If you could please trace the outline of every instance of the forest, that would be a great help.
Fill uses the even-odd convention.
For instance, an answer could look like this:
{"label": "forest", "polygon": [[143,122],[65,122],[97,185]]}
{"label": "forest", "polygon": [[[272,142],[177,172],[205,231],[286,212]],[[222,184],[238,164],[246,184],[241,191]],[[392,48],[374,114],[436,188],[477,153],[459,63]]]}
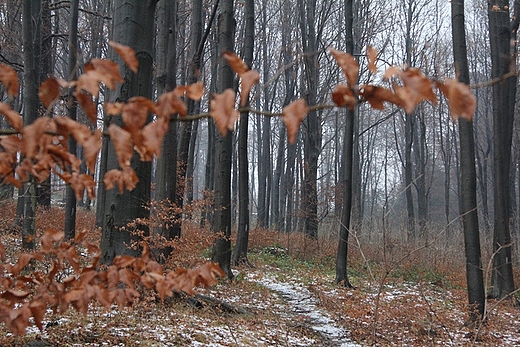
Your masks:
{"label": "forest", "polygon": [[161,346],[228,345],[346,346],[511,345],[519,344],[520,297],[516,287],[520,232],[520,144],[518,108],[517,32],[520,22],[520,0],[341,0],[241,0],[2,0],[0,12],[0,345],[32,346],[85,345]]}

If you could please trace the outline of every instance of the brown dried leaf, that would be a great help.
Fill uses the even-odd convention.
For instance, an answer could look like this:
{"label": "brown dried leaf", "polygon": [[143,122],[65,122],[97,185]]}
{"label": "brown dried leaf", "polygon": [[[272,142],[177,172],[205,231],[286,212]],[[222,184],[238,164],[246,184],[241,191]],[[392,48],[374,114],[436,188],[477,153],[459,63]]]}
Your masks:
{"label": "brown dried leaf", "polygon": [[34,158],[38,152],[42,143],[45,132],[51,130],[51,118],[47,117],[38,117],[33,123],[29,125],[24,127],[21,131],[23,143],[22,151],[23,155],[27,158]]}
{"label": "brown dried leaf", "polygon": [[28,302],[21,307],[9,311],[9,315],[6,320],[6,324],[9,330],[16,335],[20,335],[25,334],[26,328],[29,324],[29,319],[31,316],[31,311],[28,306]]}
{"label": "brown dried leaf", "polygon": [[142,133],[142,146],[135,146],[136,151],[140,154],[142,161],[149,161],[153,160],[153,155],[159,157],[160,155],[162,145],[165,134],[167,133],[169,124],[162,118],[158,118],[157,121],[148,124],[143,128]]}
{"label": "brown dried leaf", "polygon": [[252,88],[260,79],[260,74],[255,70],[250,70],[240,75],[242,86],[241,84],[240,101],[240,105],[243,106],[247,103],[249,95],[250,92]]}
{"label": "brown dried leaf", "polygon": [[1,242],[0,244],[0,260],[3,262],[7,261],[6,260],[6,252],[5,247]]}
{"label": "brown dried leaf", "polygon": [[102,74],[94,70],[90,70],[79,76],[77,80],[76,87],[76,94],[83,93],[81,92],[85,91],[97,98],[99,95],[99,88],[100,90],[99,84],[102,77]]}
{"label": "brown dried leaf", "polygon": [[95,166],[97,159],[98,154],[102,144],[101,139],[101,131],[98,129],[96,129],[93,134],[92,134],[81,144],[84,148],[84,154],[87,166],[91,172],[95,172]]}
{"label": "brown dried leaf", "polygon": [[336,105],[341,107],[345,106],[349,107],[349,109],[353,110],[357,104],[357,99],[350,87],[344,84],[338,84],[332,92],[332,99]]}
{"label": "brown dried leaf", "polygon": [[127,190],[132,191],[136,186],[139,181],[138,177],[134,170],[129,166],[127,166],[123,168],[122,173],[122,180]]}
{"label": "brown dried leaf", "polygon": [[[419,69],[413,68],[408,68],[400,73],[399,77],[403,80],[404,86],[407,90],[406,94],[410,94],[410,104],[415,103],[414,107],[424,100],[430,100],[433,104],[437,105],[437,97],[433,90],[433,85],[432,81],[427,78]],[[404,107],[407,109],[407,113],[413,112],[413,108],[410,112],[410,107]],[[409,100],[404,100],[408,104]]]}
{"label": "brown dried leaf", "polygon": [[69,182],[70,186],[74,190],[75,194],[77,200],[81,200],[83,196],[83,193],[86,189],[89,199],[95,199],[95,188],[96,184],[92,176],[85,174],[79,174],[74,172]]}
{"label": "brown dried leaf", "polygon": [[42,324],[47,308],[47,307],[46,303],[41,300],[32,300],[29,304],[30,312],[31,310],[32,315],[34,318],[35,325],[39,328],[40,331],[43,331],[43,324]]}
{"label": "brown dried leaf", "polygon": [[155,104],[150,99],[143,97],[138,96],[130,99],[128,101],[122,108],[122,117],[125,125],[124,129],[133,133],[133,132],[141,130],[146,123],[148,119],[148,111],[155,113]]}
{"label": "brown dried leaf", "polygon": [[19,82],[18,77],[16,71],[9,66],[2,63],[0,63],[0,81],[4,86],[8,93],[9,97],[17,97],[19,90]]}
{"label": "brown dried leaf", "polygon": [[345,75],[350,86],[352,87],[356,84],[358,76],[359,70],[359,64],[352,55],[336,50],[333,48],[329,48],[329,50],[334,57],[340,67]]}
{"label": "brown dried leaf", "polygon": [[382,79],[387,80],[397,75],[401,72],[401,68],[400,68],[396,66],[390,66],[385,72]]}
{"label": "brown dried leaf", "polygon": [[40,100],[46,108],[49,108],[52,104],[60,95],[60,87],[58,82],[55,77],[50,77],[43,82],[40,86],[38,95]]}
{"label": "brown dried leaf", "polygon": [[381,87],[370,85],[363,85],[361,88],[360,94],[365,100],[369,102],[372,108],[380,110],[384,110],[384,106],[383,102],[389,102],[398,106],[402,106],[402,102],[398,95],[397,95],[391,90]]}
{"label": "brown dried leaf", "polygon": [[163,118],[169,121],[171,115],[178,113],[182,117],[186,116],[187,112],[187,108],[184,102],[176,95],[175,91],[171,91],[173,92],[168,92],[161,95],[158,99],[156,106],[156,111],[158,116]]}
{"label": "brown dried leaf", "polygon": [[454,122],[460,117],[469,121],[472,120],[476,107],[476,98],[471,92],[469,86],[455,79],[447,79],[444,84],[440,82],[436,83],[437,87],[442,91],[448,101],[452,120]]}
{"label": "brown dried leaf", "polygon": [[377,51],[374,47],[370,46],[368,46],[367,49],[368,67],[370,72],[371,71],[373,74],[377,73],[377,67],[376,63],[377,59]]}
{"label": "brown dried leaf", "polygon": [[105,185],[107,190],[110,190],[114,188],[117,183],[120,193],[124,193],[124,186],[122,180],[122,173],[121,171],[116,169],[112,169],[112,170],[107,171],[104,176],[103,181]]}
{"label": "brown dried leaf", "polygon": [[115,124],[111,124],[108,128],[108,131],[111,139],[114,145],[120,167],[130,166],[130,160],[133,154],[133,147],[130,133]]}
{"label": "brown dried leaf", "polygon": [[61,232],[54,229],[47,229],[42,235],[40,239],[41,244],[41,248],[43,252],[48,252],[52,250],[53,243],[61,240],[64,236],[64,232]]}
{"label": "brown dried leaf", "polygon": [[199,82],[195,83],[185,86],[177,86],[173,91],[173,92],[176,96],[181,97],[185,96],[193,100],[199,100],[201,99],[203,95],[204,89],[203,83],[199,81]]}
{"label": "brown dried leaf", "polygon": [[297,134],[301,123],[306,116],[309,111],[306,101],[303,99],[298,99],[290,104],[283,108],[282,113],[282,119],[287,129],[288,140],[292,144],[296,143]]}
{"label": "brown dried leaf", "polygon": [[108,103],[108,102],[104,104],[105,112],[108,115],[118,115],[122,113],[123,108],[125,104],[120,102],[112,103]]}
{"label": "brown dried leaf", "polygon": [[11,106],[5,103],[0,102],[0,111],[15,130],[20,131],[23,127],[23,120],[20,114],[12,109]]}
{"label": "brown dried leaf", "polygon": [[119,72],[118,64],[110,60],[98,59],[93,59],[84,65],[85,73],[79,76],[76,85],[76,92],[81,91],[82,89],[88,92],[92,95],[97,98],[99,94],[99,83],[101,82],[105,84],[109,89],[114,90],[117,83],[121,83],[124,82]]}
{"label": "brown dried leaf", "polygon": [[76,92],[74,95],[88,118],[94,126],[97,126],[97,112],[96,105],[92,99],[91,95],[88,94],[84,92]]}
{"label": "brown dried leaf", "polygon": [[130,69],[135,73],[137,73],[139,64],[139,62],[135,55],[135,51],[131,48],[130,47],[113,41],[109,41],[108,43],[117,53],[123,60]]}
{"label": "brown dried leaf", "polygon": [[22,140],[17,136],[19,135],[9,135],[7,136],[1,136],[0,139],[0,145],[2,146],[4,153],[13,154],[15,154],[22,149]]}
{"label": "brown dried leaf", "polygon": [[17,277],[19,273],[34,257],[33,255],[25,253],[24,253],[19,256],[17,263],[13,265],[8,265],[8,268],[13,276]]}
{"label": "brown dried leaf", "polygon": [[228,130],[231,131],[234,129],[234,123],[238,120],[239,116],[238,112],[235,108],[235,99],[236,95],[234,91],[228,88],[221,94],[215,94],[213,100],[211,100],[210,115],[214,120],[217,127],[223,137],[227,135]]}
{"label": "brown dried leaf", "polygon": [[75,121],[68,117],[55,117],[54,121],[56,124],[58,132],[63,135],[72,134],[77,143],[83,146],[87,140],[91,137],[92,133],[88,126]]}
{"label": "brown dried leaf", "polygon": [[224,53],[223,51],[223,56],[227,61],[230,66],[236,73],[240,75],[243,74],[249,70],[249,69],[246,63],[239,57],[234,53],[233,52],[225,51]]}

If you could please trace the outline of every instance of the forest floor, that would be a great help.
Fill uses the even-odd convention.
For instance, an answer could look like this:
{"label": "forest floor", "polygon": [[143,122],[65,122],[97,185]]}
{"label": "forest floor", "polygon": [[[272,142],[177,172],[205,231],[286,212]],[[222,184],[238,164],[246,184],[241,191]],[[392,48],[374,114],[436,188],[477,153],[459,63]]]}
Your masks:
{"label": "forest floor", "polygon": [[[244,265],[234,269],[234,281],[223,280],[209,289],[200,288],[196,300],[180,295],[161,301],[153,294],[146,293],[132,306],[119,311],[116,307],[109,310],[93,305],[85,316],[71,309],[65,314],[53,315],[51,311],[45,316],[43,332],[31,326],[25,336],[14,336],[0,323],[0,346],[346,346],[511,346],[520,345],[520,309],[510,300],[499,302],[491,300],[487,302],[487,317],[485,325],[467,326],[468,312],[462,249],[439,249],[428,247],[417,252],[401,247],[385,248],[385,253],[376,245],[359,246],[359,241],[351,245],[350,281],[354,289],[334,284],[334,240],[310,241],[296,234],[282,234],[264,230],[251,230],[249,261],[254,267]],[[0,239],[12,254],[19,246],[19,234],[10,231],[14,207],[0,205]],[[186,238],[184,252],[194,257],[171,262],[178,265],[182,262],[195,263],[193,259],[208,256],[207,241]],[[61,212],[57,209],[40,213],[38,229],[61,228]],[[91,228],[95,224],[91,212],[79,211],[78,228]],[[199,235],[208,231],[187,230],[184,235]]]}

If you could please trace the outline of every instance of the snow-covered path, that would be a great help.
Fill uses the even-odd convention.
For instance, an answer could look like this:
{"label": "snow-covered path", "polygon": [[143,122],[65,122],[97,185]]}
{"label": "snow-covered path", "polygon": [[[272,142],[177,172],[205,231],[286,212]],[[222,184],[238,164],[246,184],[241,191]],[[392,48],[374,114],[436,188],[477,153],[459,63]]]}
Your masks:
{"label": "snow-covered path", "polygon": [[321,309],[317,306],[317,302],[311,291],[301,284],[293,282],[281,282],[272,275],[264,275],[259,278],[257,273],[255,276],[248,276],[249,280],[254,281],[266,287],[280,295],[291,311],[286,314],[304,318],[309,327],[318,333],[326,343],[327,346],[344,347],[359,347],[360,345],[351,341],[348,331],[337,325],[331,317],[329,313]]}

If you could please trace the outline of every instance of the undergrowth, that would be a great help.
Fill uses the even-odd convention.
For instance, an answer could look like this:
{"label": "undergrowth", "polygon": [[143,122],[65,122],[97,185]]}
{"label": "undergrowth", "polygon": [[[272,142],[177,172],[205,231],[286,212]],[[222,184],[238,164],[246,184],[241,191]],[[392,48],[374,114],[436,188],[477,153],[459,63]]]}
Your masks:
{"label": "undergrowth", "polygon": [[[163,336],[168,343],[180,346],[216,343],[220,328],[231,332],[239,346],[257,345],[259,336],[267,336],[267,345],[291,345],[289,337],[294,335],[309,341],[309,346],[318,338],[305,322],[296,322],[284,319],[276,309],[281,303],[272,292],[256,282],[248,280],[249,274],[273,273],[280,282],[299,282],[306,286],[317,299],[320,307],[331,313],[337,324],[344,326],[354,340],[369,345],[392,346],[457,345],[510,345],[518,333],[519,313],[511,301],[488,301],[489,314],[486,324],[478,328],[464,327],[468,312],[465,280],[463,248],[462,240],[454,240],[448,248],[435,245],[417,250],[420,246],[392,241],[396,246],[388,248],[378,243],[365,242],[360,235],[349,244],[349,278],[355,289],[345,288],[334,284],[336,251],[337,244],[334,238],[313,240],[300,233],[283,233],[261,229],[254,229],[250,231],[249,260],[254,268],[242,265],[234,269],[235,277],[233,283],[223,279],[215,288],[201,290],[201,293],[244,308],[249,314],[232,314],[210,304],[194,307],[181,296],[162,301],[150,292],[132,307],[120,311],[116,309],[107,311],[97,306],[90,308],[86,316],[70,311],[65,314],[51,316],[46,320],[45,335],[33,330],[26,336],[15,337],[7,332],[4,326],[0,326],[0,345],[21,346],[28,341],[43,338],[54,345],[91,345],[162,346],[157,336]],[[197,222],[184,223],[181,239],[175,244],[174,253],[165,265],[170,268],[195,265],[209,256],[213,239],[209,228],[200,228]],[[10,260],[20,251],[19,233],[12,228],[15,212],[15,203],[1,203],[0,211],[0,238],[6,247]],[[48,227],[59,229],[63,224],[63,210],[54,206],[49,210],[39,209],[37,213],[37,232],[39,236]],[[94,212],[78,209],[77,230],[86,230],[91,241],[99,241],[100,233],[95,227]],[[140,327],[143,322],[163,327],[161,331]]]}

